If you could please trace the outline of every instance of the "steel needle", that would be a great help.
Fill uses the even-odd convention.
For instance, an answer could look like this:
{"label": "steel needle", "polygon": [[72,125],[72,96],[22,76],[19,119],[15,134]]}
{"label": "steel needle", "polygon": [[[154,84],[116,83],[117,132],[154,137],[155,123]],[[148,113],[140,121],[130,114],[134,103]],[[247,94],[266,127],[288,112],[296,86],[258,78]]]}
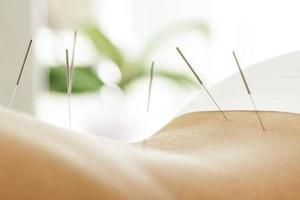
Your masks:
{"label": "steel needle", "polygon": [[[154,73],[154,66],[155,64],[153,60],[152,62],[150,72],[150,78],[148,92],[147,107],[147,118],[149,115],[150,105],[151,97],[152,85]],[[146,144],[146,140],[143,140],[143,149],[145,148]],[[148,119],[147,120],[148,122]],[[146,123],[147,125],[147,122]]]}
{"label": "steel needle", "polygon": [[176,47],[177,50],[180,55],[186,64],[192,72],[200,84],[204,89],[208,95],[214,103],[226,121],[227,120],[228,120],[226,116],[215,100],[208,90],[205,86],[200,78],[196,72],[186,58],[183,54],[181,50],[180,51],[179,47]]}
{"label": "steel needle", "polygon": [[69,121],[69,125],[70,129],[72,127],[71,118],[71,102],[70,89],[71,77],[70,79],[71,73],[71,71],[69,63],[69,56],[68,49],[65,50],[66,56],[66,61],[67,77],[67,89],[68,101],[68,105]]}
{"label": "steel needle", "polygon": [[13,104],[15,97],[16,92],[21,80],[22,75],[24,70],[27,59],[32,45],[32,38],[29,42],[25,56],[23,60],[22,66],[20,71],[18,77],[16,84],[10,98],[9,104],[9,108],[11,108]]}
{"label": "steel needle", "polygon": [[251,102],[257,115],[258,119],[263,131],[265,130],[265,129],[260,116],[255,103],[251,93],[250,89],[248,85],[245,77],[243,72],[241,68],[238,60],[236,55],[234,51],[232,51],[234,57],[238,68],[243,81],[246,88],[247,92],[250,97]]}
{"label": "steel needle", "polygon": [[72,53],[71,64],[69,64],[69,56],[68,49],[66,49],[66,58],[67,76],[67,93],[68,97],[69,115],[69,125],[70,129],[72,126],[72,122],[71,105],[72,90],[73,80],[73,76],[74,66],[75,52],[77,37],[77,31],[74,32],[73,46]]}

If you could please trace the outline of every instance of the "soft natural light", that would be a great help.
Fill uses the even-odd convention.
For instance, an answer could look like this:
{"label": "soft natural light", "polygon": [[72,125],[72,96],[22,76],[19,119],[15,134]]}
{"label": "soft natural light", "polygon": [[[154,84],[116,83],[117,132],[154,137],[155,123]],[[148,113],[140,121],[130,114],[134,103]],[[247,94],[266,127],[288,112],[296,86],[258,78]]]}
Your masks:
{"label": "soft natural light", "polygon": [[[146,113],[147,98],[150,64],[155,60],[157,71],[164,70],[181,74],[195,80],[191,73],[174,48],[180,47],[208,88],[237,71],[232,54],[232,50],[236,50],[243,68],[255,63],[281,54],[298,50],[300,45],[300,29],[297,24],[300,16],[298,1],[245,1],[231,0],[227,1],[217,0],[163,0],[144,1],[134,0],[106,0],[76,1],[72,6],[74,13],[70,12],[64,13],[62,6],[71,2],[60,2],[55,0],[39,7],[48,11],[48,18],[39,19],[40,26],[36,28],[36,34],[35,52],[37,65],[47,70],[49,66],[65,65],[64,49],[72,47],[73,37],[73,31],[78,29],[78,36],[75,61],[76,66],[91,67],[104,84],[99,90],[91,93],[74,94],[72,98],[72,115],[77,125],[72,128],[76,130],[126,140],[132,140],[143,137],[142,131],[156,130],[167,122],[178,113],[201,88],[196,85],[186,87],[158,76],[154,76],[150,113]],[[36,112],[40,119],[56,125],[67,126],[67,98],[64,93],[48,92],[46,88],[50,85],[45,77],[41,90],[37,93]],[[101,28],[102,32],[115,44],[127,61],[125,70],[119,69],[117,63],[110,58],[112,49],[103,48],[101,54],[95,47],[83,30],[89,24],[94,24]],[[130,72],[130,68],[138,63],[145,69],[146,73],[124,87],[118,84],[122,81],[122,73]],[[186,25],[195,22],[203,22],[209,26],[208,33],[191,28]],[[141,122],[143,124],[147,117],[147,127],[134,125]],[[176,32],[176,27],[187,27]],[[106,109],[110,114],[103,114]],[[174,31],[174,34],[165,34]],[[127,136],[120,134],[126,132]],[[85,8],[84,12],[79,8]]]}

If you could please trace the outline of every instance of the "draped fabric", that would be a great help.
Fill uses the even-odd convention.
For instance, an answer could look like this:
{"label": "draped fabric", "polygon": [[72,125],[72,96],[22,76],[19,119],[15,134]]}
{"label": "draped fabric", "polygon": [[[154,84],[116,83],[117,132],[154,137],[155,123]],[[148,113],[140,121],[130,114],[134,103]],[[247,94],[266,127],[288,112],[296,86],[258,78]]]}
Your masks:
{"label": "draped fabric", "polygon": [[[295,113],[300,113],[300,94],[299,90],[300,86],[300,51],[295,52],[279,56],[253,65],[249,67],[242,66],[245,76],[258,109],[261,110],[290,112]],[[225,110],[249,110],[254,109],[252,105],[241,77],[237,67],[237,72],[233,75],[213,86],[209,90],[221,108]],[[204,91],[203,89],[198,96],[190,102],[180,114],[198,111],[216,110],[216,107]]]}

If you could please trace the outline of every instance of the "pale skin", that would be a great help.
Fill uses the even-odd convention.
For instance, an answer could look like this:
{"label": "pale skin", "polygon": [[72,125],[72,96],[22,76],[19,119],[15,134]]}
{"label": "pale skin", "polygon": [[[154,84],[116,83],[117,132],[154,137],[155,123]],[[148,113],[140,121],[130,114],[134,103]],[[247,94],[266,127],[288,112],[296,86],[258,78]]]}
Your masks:
{"label": "pale skin", "polygon": [[205,112],[191,113],[180,117],[174,120],[159,132],[147,140],[147,149],[141,149],[141,144],[133,145],[122,144],[114,141],[78,134],[46,125],[31,118],[5,111],[1,111],[0,118],[0,199],[171,199],[222,199],[226,200],[239,199],[299,199],[300,177],[300,116],[295,114],[276,112],[260,112],[266,130],[262,131],[255,113],[246,111],[224,112],[228,118],[226,122],[218,112]]}

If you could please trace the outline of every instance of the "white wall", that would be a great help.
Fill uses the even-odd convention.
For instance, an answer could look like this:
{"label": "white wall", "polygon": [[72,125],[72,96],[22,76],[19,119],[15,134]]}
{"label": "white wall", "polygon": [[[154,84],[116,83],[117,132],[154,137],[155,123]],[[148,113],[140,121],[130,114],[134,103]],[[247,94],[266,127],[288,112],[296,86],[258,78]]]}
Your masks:
{"label": "white wall", "polygon": [[269,58],[300,49],[300,28],[299,23],[300,13],[299,11],[300,1],[294,0],[225,0],[213,0],[213,12],[211,16],[211,22],[214,29],[212,39],[213,43],[211,49],[211,65],[212,69],[208,74],[212,82],[216,82],[237,70],[231,51],[235,50],[243,67],[246,67],[250,65]]}
{"label": "white wall", "polygon": [[[32,25],[30,4],[30,0],[1,0],[0,13],[0,25],[1,29],[0,36],[0,103],[4,106],[8,105],[10,96],[16,83],[17,78],[25,53],[29,41],[32,37]],[[31,52],[22,79],[21,84],[16,95],[15,102],[13,107],[19,110],[29,112],[33,112],[33,77],[32,52]]]}

